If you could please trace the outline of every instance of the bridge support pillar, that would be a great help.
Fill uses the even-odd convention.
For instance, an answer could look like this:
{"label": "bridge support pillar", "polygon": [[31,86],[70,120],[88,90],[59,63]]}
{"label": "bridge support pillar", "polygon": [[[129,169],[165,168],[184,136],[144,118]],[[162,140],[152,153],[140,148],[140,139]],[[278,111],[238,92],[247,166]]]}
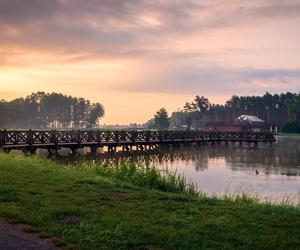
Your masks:
{"label": "bridge support pillar", "polygon": [[49,149],[48,147],[47,151],[49,156],[52,156],[53,154],[53,153],[52,149]]}
{"label": "bridge support pillar", "polygon": [[249,142],[249,146],[252,148],[254,148],[258,146],[258,142],[256,141],[251,141],[253,142]]}
{"label": "bridge support pillar", "polygon": [[112,146],[108,146],[108,152],[110,153],[112,153],[116,152],[116,147]]}
{"label": "bridge support pillar", "polygon": [[79,149],[77,148],[71,148],[72,154],[72,155],[77,156],[80,154],[79,151]]}
{"label": "bridge support pillar", "polygon": [[2,151],[8,154],[9,154],[11,150],[6,148],[5,148],[3,149],[2,150]]}
{"label": "bridge support pillar", "polygon": [[151,144],[150,147],[151,150],[156,150],[159,146],[155,144]]}
{"label": "bridge support pillar", "polygon": [[29,150],[30,154],[34,155],[35,154],[37,149],[35,147],[31,147]]}
{"label": "bridge support pillar", "polygon": [[31,148],[27,148],[26,150],[26,148],[22,150],[25,156],[26,155],[34,155],[36,151],[36,148],[32,147]]}
{"label": "bridge support pillar", "polygon": [[53,157],[59,156],[58,149],[56,148],[54,149],[47,149],[49,157],[50,156],[55,156]]}
{"label": "bridge support pillar", "polygon": [[93,154],[97,154],[97,147],[90,147],[91,153]]}

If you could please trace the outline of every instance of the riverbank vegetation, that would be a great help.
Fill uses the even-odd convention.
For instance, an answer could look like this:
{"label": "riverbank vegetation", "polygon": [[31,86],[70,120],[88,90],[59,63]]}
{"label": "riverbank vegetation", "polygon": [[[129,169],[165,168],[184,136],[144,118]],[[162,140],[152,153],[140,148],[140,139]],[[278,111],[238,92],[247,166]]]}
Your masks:
{"label": "riverbank vegetation", "polygon": [[[267,92],[262,96],[240,96],[234,95],[222,105],[211,103],[205,96],[196,96],[193,101],[187,102],[180,111],[174,112],[171,115],[169,119],[169,124],[165,122],[163,123],[155,122],[159,119],[152,119],[148,121],[147,126],[150,128],[161,128],[162,124],[164,124],[163,128],[181,128],[185,127],[202,128],[206,123],[221,124],[231,124],[235,119],[241,115],[253,115],[263,119],[268,126],[272,126],[274,131],[277,126],[277,130],[287,133],[300,133],[300,94],[290,92],[279,94],[271,94]],[[160,116],[161,120],[165,121],[165,116]],[[159,110],[156,115],[160,114]]]}
{"label": "riverbank vegetation", "polygon": [[25,223],[31,225],[31,232],[37,232],[43,237],[55,236],[58,244],[85,249],[253,249],[298,249],[300,245],[300,208],[286,205],[261,204],[256,200],[244,195],[224,199],[209,198],[195,191],[195,187],[187,184],[183,177],[176,177],[170,173],[166,174],[152,168],[140,168],[134,165],[121,165],[116,168],[106,165],[82,165],[72,168],[56,164],[55,162],[34,157],[16,156],[0,153],[0,216],[5,218],[15,223]]}

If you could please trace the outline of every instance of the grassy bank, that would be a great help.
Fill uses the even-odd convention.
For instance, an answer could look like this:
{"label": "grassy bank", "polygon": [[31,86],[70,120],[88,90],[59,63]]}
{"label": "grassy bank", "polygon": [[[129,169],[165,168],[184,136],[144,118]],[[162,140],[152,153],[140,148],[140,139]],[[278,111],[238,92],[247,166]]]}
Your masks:
{"label": "grassy bank", "polygon": [[186,185],[184,179],[170,175],[157,176],[157,172],[151,169],[138,169],[133,166],[121,166],[116,170],[108,166],[96,167],[85,167],[74,169],[63,168],[50,161],[34,158],[8,155],[0,153],[0,216],[9,219],[14,222],[32,224],[32,230],[40,232],[43,237],[54,236],[60,239],[59,243],[65,243],[69,246],[87,249],[222,249],[300,249],[300,208],[285,206],[276,206],[269,204],[260,204],[253,200],[246,197],[239,197],[235,200],[208,198],[197,193],[193,186]]}
{"label": "grassy bank", "polygon": [[276,136],[300,136],[300,133],[288,133],[278,132],[273,134]]}

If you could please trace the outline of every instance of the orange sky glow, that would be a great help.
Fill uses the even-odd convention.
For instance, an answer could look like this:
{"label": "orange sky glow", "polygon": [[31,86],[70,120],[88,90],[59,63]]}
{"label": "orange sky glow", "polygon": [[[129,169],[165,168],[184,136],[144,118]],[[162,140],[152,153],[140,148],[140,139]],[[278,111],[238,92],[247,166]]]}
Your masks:
{"label": "orange sky glow", "polygon": [[11,100],[37,91],[54,92],[85,98],[104,105],[106,114],[101,123],[114,124],[142,123],[150,119],[159,108],[164,107],[171,113],[183,107],[184,103],[193,99],[195,95],[204,95],[213,103],[223,103],[234,94],[243,95],[258,95],[266,92],[277,93],[289,91],[300,92],[300,1],[255,0],[246,2],[230,0],[224,1],[142,1],[46,0],[0,0],[0,99]]}

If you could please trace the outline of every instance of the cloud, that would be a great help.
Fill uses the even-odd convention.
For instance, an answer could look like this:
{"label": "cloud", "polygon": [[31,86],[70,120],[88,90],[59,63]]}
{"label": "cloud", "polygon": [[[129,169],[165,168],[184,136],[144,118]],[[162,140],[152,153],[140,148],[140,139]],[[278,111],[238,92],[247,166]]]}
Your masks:
{"label": "cloud", "polygon": [[[293,0],[282,1],[270,0],[239,1],[233,0],[188,0],[184,1],[163,0],[44,0],[0,0],[0,69],[6,67],[28,67],[34,76],[34,71],[45,72],[43,66],[48,64],[60,70],[58,76],[51,72],[54,77],[63,77],[73,80],[70,68],[65,66],[75,64],[75,68],[82,74],[80,81],[90,72],[83,66],[77,69],[77,65],[94,65],[97,73],[97,65],[120,63],[125,70],[119,71],[110,66],[107,74],[113,75],[108,82],[99,84],[107,86],[112,90],[139,92],[187,93],[202,92],[213,94],[214,92],[227,93],[242,91],[260,91],[267,88],[278,90],[291,88],[295,90],[299,89],[299,71],[300,65],[298,60],[300,37],[296,29],[300,24],[300,2]],[[94,85],[100,78],[96,73],[92,82],[87,82],[85,86]],[[122,72],[121,78],[117,73]],[[77,84],[74,78],[74,86]]]}
{"label": "cloud", "polygon": [[133,54],[142,50],[151,52],[170,39],[181,39],[185,36],[205,31],[242,25],[255,25],[263,20],[268,21],[275,18],[286,18],[299,17],[300,9],[300,3],[296,1],[252,1],[248,3],[236,1],[168,1],[160,0],[156,1],[136,0],[104,0],[100,1],[94,0],[0,0],[0,27],[2,31],[0,35],[0,45],[5,46],[14,46],[20,48],[33,48],[38,51],[53,51],[60,53],[89,52],[101,56],[110,52],[113,56],[119,53],[120,57],[129,50]]}
{"label": "cloud", "polygon": [[154,77],[150,77],[142,83],[139,82],[123,85],[122,90],[136,92],[178,93],[184,93],[188,94],[195,93],[205,93],[209,95],[213,95],[213,93],[224,94],[230,94],[239,92],[246,93],[262,93],[266,91],[284,92],[288,90],[298,92],[300,89],[300,68],[296,69],[287,69],[283,68],[277,69],[236,68],[223,68],[217,67],[213,68],[185,67],[179,67],[177,68],[173,68]]}

